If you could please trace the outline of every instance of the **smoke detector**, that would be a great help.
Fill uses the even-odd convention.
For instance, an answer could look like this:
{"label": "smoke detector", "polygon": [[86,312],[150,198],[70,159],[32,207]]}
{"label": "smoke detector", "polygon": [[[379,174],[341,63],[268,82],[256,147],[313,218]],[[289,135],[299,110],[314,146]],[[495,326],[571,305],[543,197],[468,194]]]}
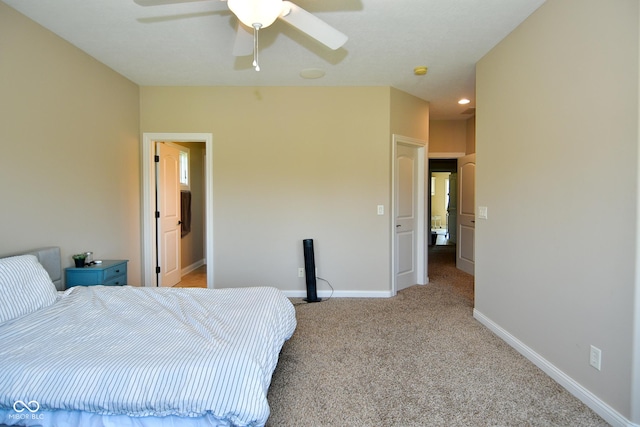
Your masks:
{"label": "smoke detector", "polygon": [[427,66],[418,66],[413,69],[415,75],[422,76],[427,74],[428,68]]}

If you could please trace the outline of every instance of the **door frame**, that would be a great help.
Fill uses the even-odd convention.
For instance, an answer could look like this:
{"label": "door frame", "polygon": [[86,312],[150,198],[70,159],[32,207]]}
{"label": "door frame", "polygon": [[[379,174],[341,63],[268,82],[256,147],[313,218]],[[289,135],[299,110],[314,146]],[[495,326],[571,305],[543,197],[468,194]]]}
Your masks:
{"label": "door frame", "polygon": [[421,140],[396,134],[392,134],[391,149],[392,147],[391,164],[391,203],[389,228],[391,237],[391,296],[397,295],[396,272],[396,266],[395,255],[397,250],[396,245],[396,232],[395,228],[396,210],[396,166],[397,148],[398,144],[412,146],[416,149],[418,164],[417,211],[415,248],[416,258],[417,284],[425,285],[429,282],[428,275],[428,259],[426,225],[427,200],[426,193],[427,190],[425,169],[428,162],[427,158],[428,154],[428,142]]}
{"label": "door frame", "polygon": [[155,207],[155,185],[156,181],[155,154],[155,142],[200,142],[205,144],[205,197],[205,235],[207,274],[207,288],[214,288],[214,281],[213,214],[213,135],[209,133],[149,133],[145,132],[142,136],[141,158],[142,174],[142,208],[141,212],[142,218],[142,256],[143,286],[154,287],[158,286],[155,270],[156,261]]}

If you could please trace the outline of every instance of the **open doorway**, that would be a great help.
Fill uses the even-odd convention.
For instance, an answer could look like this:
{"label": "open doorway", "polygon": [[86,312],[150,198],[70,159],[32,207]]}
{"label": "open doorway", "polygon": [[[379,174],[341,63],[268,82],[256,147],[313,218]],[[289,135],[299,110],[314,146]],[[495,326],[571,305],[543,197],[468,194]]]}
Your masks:
{"label": "open doorway", "polygon": [[456,243],[457,215],[457,159],[429,159],[430,191],[430,209],[429,216],[431,220],[431,235],[430,246],[451,246],[455,247]]}
{"label": "open doorway", "polygon": [[453,212],[450,218],[451,196],[452,196],[450,186],[451,182],[455,182],[455,175],[450,172],[431,172],[431,223],[432,245],[451,245],[455,244],[455,221]]}
{"label": "open doorway", "polygon": [[208,288],[214,288],[213,237],[213,214],[212,185],[213,178],[212,157],[212,134],[208,133],[143,133],[142,153],[142,206],[143,286],[158,287],[157,261],[158,257],[156,250],[157,244],[155,213],[156,189],[155,146],[157,142],[169,141],[176,143],[186,142],[203,144],[204,149],[203,163],[204,175],[203,189],[204,195],[204,223],[206,275],[206,283]]}
{"label": "open doorway", "polygon": [[206,268],[205,222],[206,212],[204,208],[204,201],[206,196],[204,183],[205,181],[206,151],[204,142],[180,142],[175,144],[181,147],[181,154],[186,154],[182,159],[181,167],[185,167],[187,172],[181,176],[181,221],[180,258],[181,274],[180,281],[173,287],[207,287]]}

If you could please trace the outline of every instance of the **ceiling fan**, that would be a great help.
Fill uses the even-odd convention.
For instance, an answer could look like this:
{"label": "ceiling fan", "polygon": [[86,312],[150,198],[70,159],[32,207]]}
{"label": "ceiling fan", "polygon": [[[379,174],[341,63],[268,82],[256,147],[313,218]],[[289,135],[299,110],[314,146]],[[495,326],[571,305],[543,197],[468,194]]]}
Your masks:
{"label": "ceiling fan", "polygon": [[[305,33],[330,49],[335,50],[343,46],[348,39],[346,35],[297,5],[287,0],[226,0],[228,8],[239,19],[233,49],[234,56],[245,56],[253,54],[253,65],[256,71],[260,70],[258,62],[258,37],[259,31],[269,26],[279,19]],[[144,5],[190,1],[194,0],[134,0],[139,4]]]}

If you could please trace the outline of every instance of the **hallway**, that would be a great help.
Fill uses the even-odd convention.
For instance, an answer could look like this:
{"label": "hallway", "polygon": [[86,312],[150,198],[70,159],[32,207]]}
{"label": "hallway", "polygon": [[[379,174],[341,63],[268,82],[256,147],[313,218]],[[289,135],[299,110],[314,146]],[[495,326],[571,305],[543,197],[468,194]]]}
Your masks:
{"label": "hallway", "polygon": [[436,245],[434,246],[429,246],[428,253],[428,273],[430,282],[436,282],[448,285],[457,293],[469,299],[473,305],[474,297],[474,276],[456,268],[456,245]]}

